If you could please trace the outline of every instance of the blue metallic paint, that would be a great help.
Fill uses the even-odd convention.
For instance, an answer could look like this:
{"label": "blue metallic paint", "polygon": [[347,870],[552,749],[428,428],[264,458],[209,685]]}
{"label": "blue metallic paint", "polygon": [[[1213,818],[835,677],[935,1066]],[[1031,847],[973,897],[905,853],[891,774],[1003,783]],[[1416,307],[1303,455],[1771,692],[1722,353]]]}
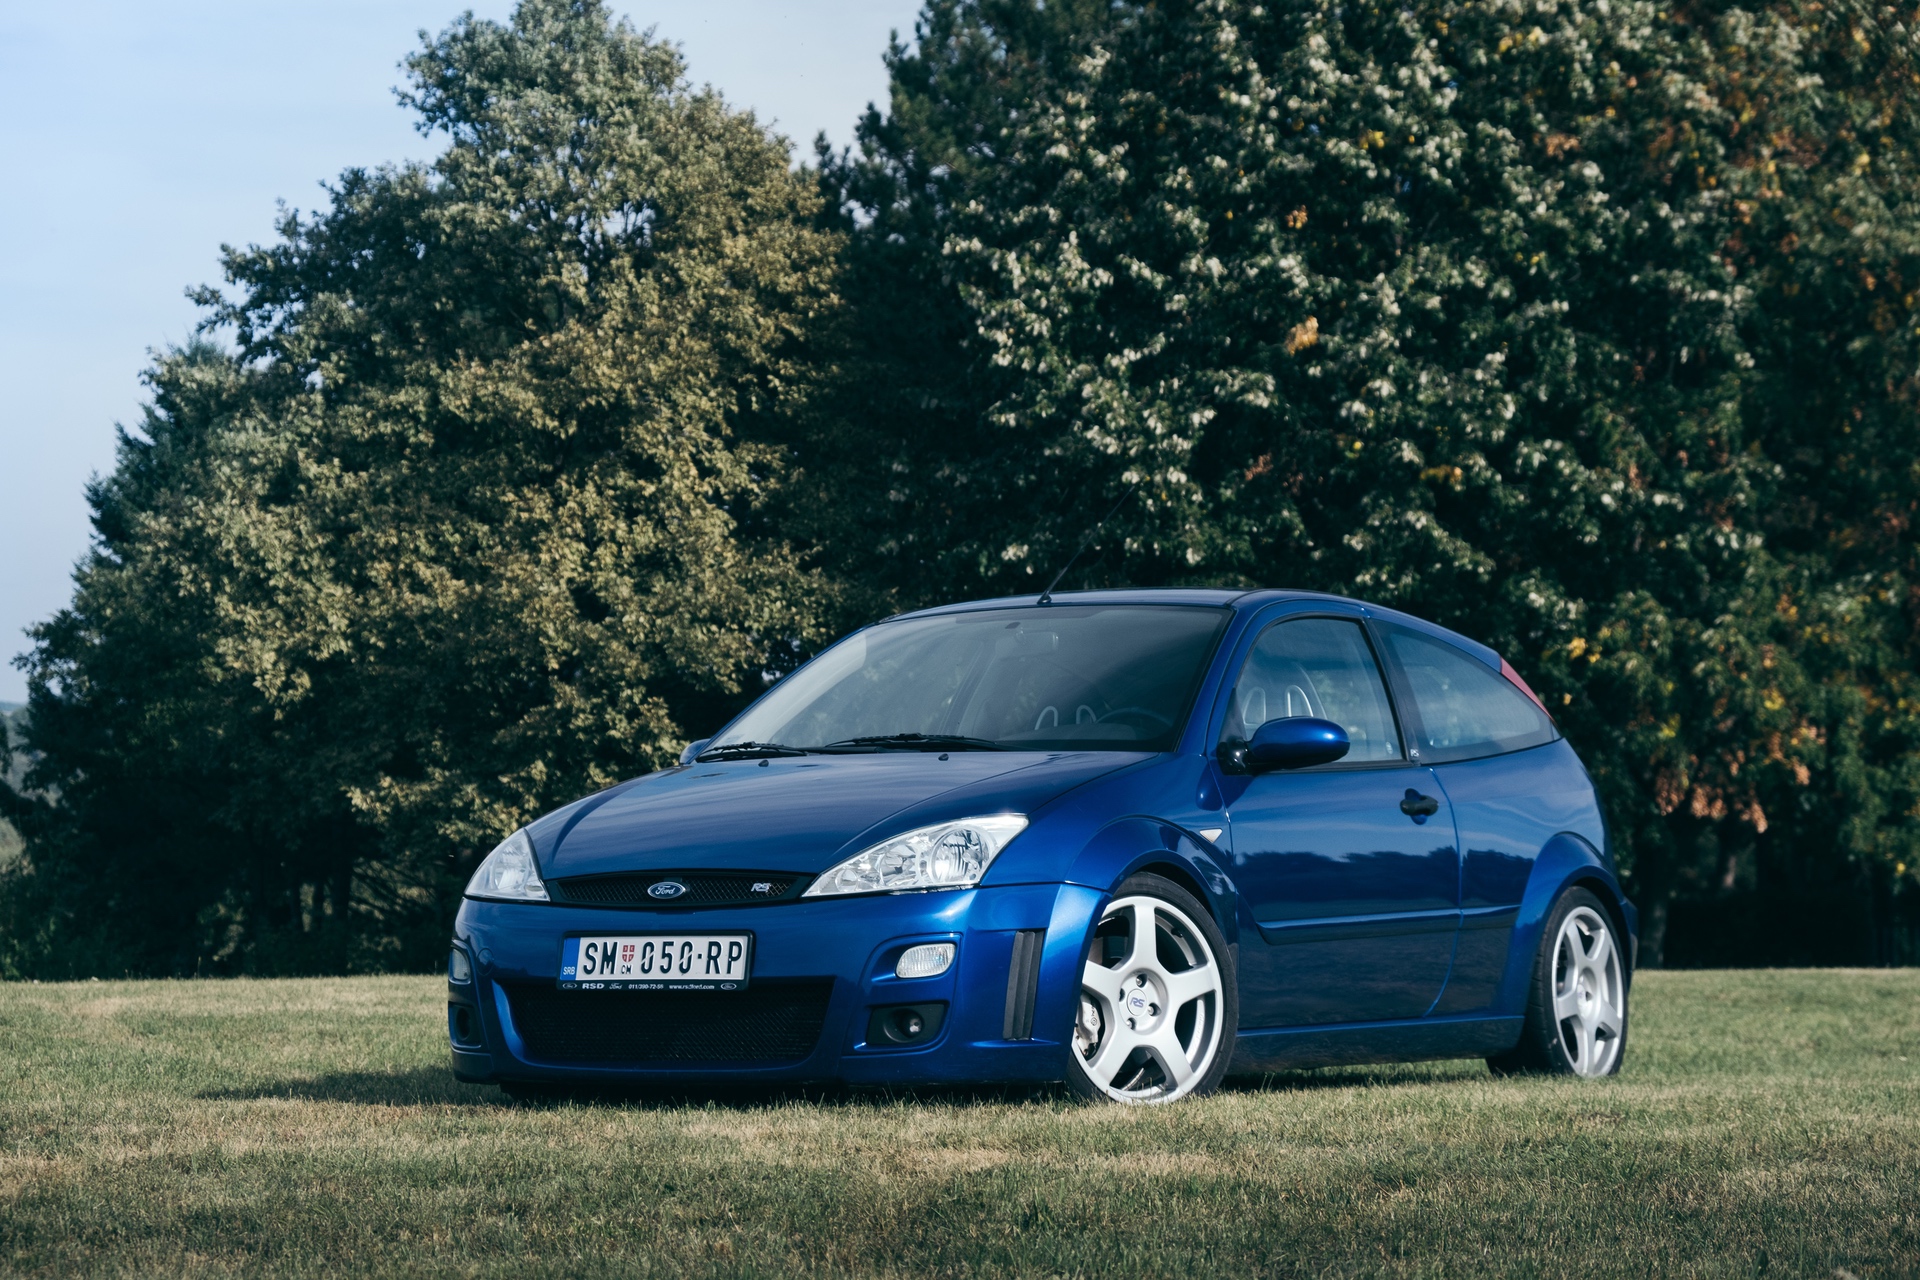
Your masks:
{"label": "blue metallic paint", "polygon": [[1258,727],[1249,740],[1243,759],[1245,767],[1255,772],[1308,767],[1335,762],[1347,755],[1352,745],[1343,727],[1329,721],[1306,717],[1271,720]]}
{"label": "blue metallic paint", "polygon": [[[449,985],[449,1002],[472,1007],[485,1043],[453,1046],[455,1072],[470,1080],[838,1079],[857,1084],[1060,1079],[1091,927],[1116,884],[1150,869],[1188,884],[1213,912],[1237,961],[1243,1014],[1234,1070],[1492,1053],[1514,1043],[1542,923],[1556,896],[1574,882],[1594,887],[1631,940],[1638,923],[1616,880],[1590,781],[1564,741],[1508,756],[1440,765],[1330,766],[1257,778],[1223,775],[1211,752],[1225,719],[1231,679],[1261,628],[1286,616],[1384,618],[1452,643],[1499,671],[1501,658],[1486,647],[1395,611],[1305,592],[1081,592],[1057,600],[1224,605],[1234,610],[1175,751],[1163,753],[889,753],[682,765],[608,789],[543,817],[528,829],[548,878],[617,870],[727,868],[816,873],[861,847],[919,825],[990,812],[1025,812],[1031,821],[973,890],[806,900],[750,907],[621,909],[463,901],[455,936],[476,964],[472,982]],[[833,976],[825,1029],[812,1055],[799,1063],[676,1070],[535,1062],[515,1031],[500,980],[553,981],[563,932],[660,930],[753,932],[756,979]],[[1032,1040],[1004,1040],[1002,1018],[1014,938],[1018,930],[1045,930]],[[867,1010],[876,1005],[949,1001],[948,1021],[926,1047],[866,1045]],[[896,979],[890,966],[907,945],[944,939],[958,943],[954,966],[934,979]],[[1438,814],[1417,822],[1380,804],[1411,786],[1442,801]],[[1032,603],[1030,599],[954,606],[940,612]],[[1387,977],[1397,965],[1413,979],[1397,988]]]}
{"label": "blue metallic paint", "polygon": [[[679,766],[609,789],[558,825],[545,818],[530,829],[546,877],[562,877],[638,868],[748,868],[775,871],[817,871],[867,843],[918,825],[989,812],[1023,812],[1076,785],[1152,756],[1110,752],[1069,754],[958,752],[949,755],[891,752],[867,755],[735,760]],[[778,839],[769,839],[767,818],[778,814]]]}
{"label": "blue metallic paint", "polygon": [[1248,958],[1241,1002],[1241,1026],[1251,1028],[1416,1018],[1428,1012],[1446,984],[1457,924],[1458,856],[1446,805],[1429,821],[1417,822],[1396,807],[1407,789],[1436,792],[1430,769],[1403,766],[1229,779],[1228,789],[1234,873],[1242,898],[1268,945]]}
{"label": "blue metallic paint", "polygon": [[1505,973],[1520,909],[1540,867],[1540,855],[1561,832],[1581,840],[1591,852],[1604,847],[1604,831],[1593,789],[1570,746],[1563,741],[1519,753],[1437,766],[1434,772],[1451,804],[1459,844],[1464,851],[1460,897],[1462,927],[1448,989],[1434,1012],[1444,1014],[1494,1007]]}

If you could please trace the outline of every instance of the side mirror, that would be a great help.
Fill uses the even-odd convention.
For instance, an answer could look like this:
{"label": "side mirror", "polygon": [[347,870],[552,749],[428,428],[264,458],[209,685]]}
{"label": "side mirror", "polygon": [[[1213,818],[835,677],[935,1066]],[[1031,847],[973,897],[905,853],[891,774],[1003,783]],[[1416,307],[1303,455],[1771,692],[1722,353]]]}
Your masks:
{"label": "side mirror", "polygon": [[1350,740],[1344,729],[1331,721],[1308,717],[1291,717],[1267,721],[1257,728],[1249,742],[1222,744],[1222,762],[1233,772],[1257,774],[1286,769],[1306,768],[1343,759],[1350,749]]}
{"label": "side mirror", "polygon": [[692,764],[697,756],[710,744],[711,738],[694,741],[688,744],[679,755],[678,761],[679,765],[683,766]]}

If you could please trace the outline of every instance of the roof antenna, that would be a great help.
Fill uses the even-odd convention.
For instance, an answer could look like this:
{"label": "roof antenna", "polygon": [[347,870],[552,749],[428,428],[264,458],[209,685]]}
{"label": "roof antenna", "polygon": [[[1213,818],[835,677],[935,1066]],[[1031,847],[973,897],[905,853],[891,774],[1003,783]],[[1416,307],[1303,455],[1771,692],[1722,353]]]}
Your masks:
{"label": "roof antenna", "polygon": [[1052,592],[1093,541],[1107,521],[1111,519],[1138,489],[1143,481],[1136,481],[1113,505],[1089,533],[1069,560],[1035,602],[1041,607],[1052,604]]}

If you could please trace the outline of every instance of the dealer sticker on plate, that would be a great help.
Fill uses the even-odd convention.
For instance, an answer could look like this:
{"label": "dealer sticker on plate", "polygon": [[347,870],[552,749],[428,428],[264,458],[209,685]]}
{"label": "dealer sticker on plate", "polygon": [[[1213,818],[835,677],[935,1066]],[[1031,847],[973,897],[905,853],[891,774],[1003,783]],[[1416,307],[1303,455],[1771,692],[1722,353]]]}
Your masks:
{"label": "dealer sticker on plate", "polygon": [[649,990],[682,989],[732,991],[746,988],[751,961],[752,937],[747,934],[652,934],[570,937],[564,938],[558,987],[563,990]]}

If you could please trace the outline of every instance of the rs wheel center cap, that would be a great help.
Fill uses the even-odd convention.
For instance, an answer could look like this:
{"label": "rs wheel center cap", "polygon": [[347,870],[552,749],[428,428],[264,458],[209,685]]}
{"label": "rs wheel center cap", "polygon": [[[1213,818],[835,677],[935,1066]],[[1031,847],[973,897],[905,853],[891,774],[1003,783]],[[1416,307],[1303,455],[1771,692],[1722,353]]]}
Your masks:
{"label": "rs wheel center cap", "polygon": [[1165,997],[1158,984],[1147,973],[1137,973],[1125,981],[1120,1002],[1120,1014],[1130,1022],[1135,1032],[1148,1032],[1157,1025],[1164,1011]]}

